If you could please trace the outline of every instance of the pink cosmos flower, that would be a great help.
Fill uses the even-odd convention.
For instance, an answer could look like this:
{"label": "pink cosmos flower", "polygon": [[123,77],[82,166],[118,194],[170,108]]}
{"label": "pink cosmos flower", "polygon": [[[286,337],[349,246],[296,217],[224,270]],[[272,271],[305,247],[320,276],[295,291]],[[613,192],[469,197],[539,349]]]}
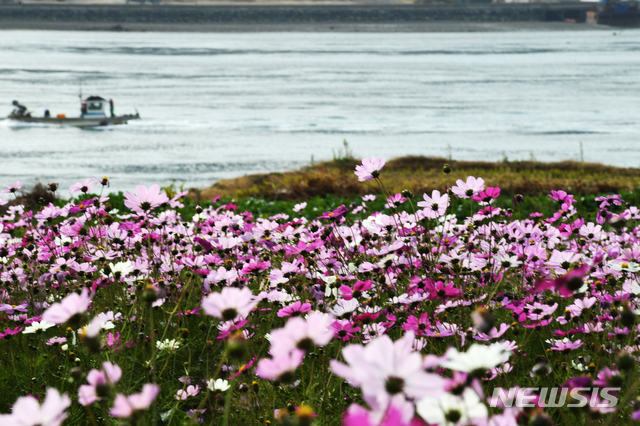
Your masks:
{"label": "pink cosmos flower", "polygon": [[551,316],[558,306],[558,303],[555,303],[551,306],[537,302],[533,302],[532,304],[525,304],[525,312],[527,312],[527,317],[532,321],[538,321],[546,319]]}
{"label": "pink cosmos flower", "polygon": [[211,293],[204,298],[202,302],[202,307],[206,314],[212,316],[222,319],[226,321],[234,320],[239,317],[246,317],[259,302],[255,299],[250,289],[245,287],[241,289],[233,287],[224,287],[220,293]]}
{"label": "pink cosmos flower", "polygon": [[564,353],[568,353],[575,349],[580,348],[583,344],[583,342],[579,339],[574,342],[569,341],[565,342],[561,341],[557,341],[555,342],[555,346],[551,348],[551,350],[560,351]]}
{"label": "pink cosmos flower", "polygon": [[430,198],[427,194],[423,194],[424,201],[417,202],[417,205],[424,208],[424,211],[427,218],[432,219],[441,216],[445,213],[447,208],[449,204],[449,196],[446,194],[440,194],[440,191],[434,189]]}
{"label": "pink cosmos flower", "polygon": [[418,418],[414,417],[414,412],[412,404],[404,399],[400,394],[392,399],[390,405],[386,410],[380,411],[373,410],[369,411],[357,404],[352,404],[343,417],[343,426],[423,426],[426,424]]}
{"label": "pink cosmos flower", "polygon": [[141,393],[129,395],[128,397],[122,394],[118,394],[115,399],[113,408],[111,408],[110,412],[111,416],[123,418],[129,417],[136,411],[148,409],[160,391],[159,385],[151,384],[145,384]]}
{"label": "pink cosmos flower", "polygon": [[557,274],[563,274],[567,273],[570,268],[579,261],[581,260],[582,256],[581,254],[570,251],[565,251],[561,252],[557,250],[554,250],[551,255],[547,263],[549,267],[554,268]]}
{"label": "pink cosmos flower", "polygon": [[436,396],[444,392],[444,381],[440,376],[425,372],[422,368],[422,356],[417,352],[413,352],[412,345],[415,338],[413,332],[407,332],[404,337],[394,343],[387,335],[383,335],[371,341],[365,346],[354,344],[346,346],[342,351],[343,358],[349,364],[344,364],[335,360],[331,360],[331,367],[335,375],[345,378],[353,386],[359,387],[366,402],[371,406],[386,410],[394,395],[403,394],[412,398],[421,398],[425,396]]}
{"label": "pink cosmos flower", "polygon": [[195,396],[199,393],[200,389],[199,385],[193,386],[194,385],[189,385],[186,389],[186,391],[181,389],[178,390],[176,396],[174,397],[178,400],[185,400],[190,397]]}
{"label": "pink cosmos flower", "polygon": [[248,263],[244,265],[241,271],[241,275],[245,275],[253,273],[258,273],[267,270],[272,264],[268,261],[262,261],[251,258]]}
{"label": "pink cosmos flower", "polygon": [[398,193],[386,199],[387,203],[385,206],[386,208],[393,209],[399,206],[407,200],[407,198],[403,197],[401,193]]}
{"label": "pink cosmos flower", "polygon": [[50,338],[46,343],[46,345],[51,346],[58,344],[58,345],[62,345],[67,342],[67,339],[64,337],[56,337],[54,338]]}
{"label": "pink cosmos flower", "polygon": [[487,341],[501,337],[511,326],[508,324],[502,323],[499,330],[494,326],[489,332],[489,334],[481,333],[483,332],[478,332],[474,339],[482,341]]}
{"label": "pink cosmos flower", "polygon": [[476,178],[472,176],[468,176],[466,183],[459,178],[456,182],[457,186],[452,187],[451,190],[454,193],[460,198],[467,199],[480,192],[484,190],[485,186],[485,181],[481,178]]}
{"label": "pink cosmos flower", "polygon": [[70,193],[72,193],[80,191],[84,193],[87,193],[91,187],[99,183],[98,182],[98,181],[92,178],[87,178],[86,180],[82,182],[78,182],[75,184],[70,186]]}
{"label": "pink cosmos flower", "polygon": [[34,397],[30,396],[22,397],[18,398],[12,408],[12,413],[8,415],[0,415],[0,424],[10,426],[60,426],[64,420],[68,416],[64,411],[71,405],[71,400],[66,394],[60,395],[57,389],[49,388],[44,401],[41,406]]}
{"label": "pink cosmos flower", "polygon": [[273,330],[271,332],[271,348],[270,353],[275,356],[286,353],[296,349],[309,351],[314,346],[325,346],[333,337],[334,333],[330,326],[333,321],[333,316],[319,312],[312,312],[308,314],[306,319],[298,317],[292,318],[287,322],[284,328]]}
{"label": "pink cosmos flower", "polygon": [[27,312],[27,306],[28,306],[27,302],[22,302],[21,304],[17,305],[4,304],[0,304],[0,312],[5,312],[10,315],[15,313],[15,311],[26,312]]}
{"label": "pink cosmos flower", "polygon": [[138,214],[145,214],[150,210],[163,204],[168,202],[169,200],[165,193],[161,193],[159,185],[152,185],[148,190],[145,186],[141,185],[136,187],[136,193],[135,195],[129,192],[125,192],[125,199],[124,204]]}
{"label": "pink cosmos flower", "polygon": [[294,348],[291,352],[277,355],[272,359],[267,358],[260,360],[256,369],[256,375],[263,378],[273,380],[277,380],[283,383],[291,383],[295,377],[295,371],[302,362],[304,356],[304,352]]}
{"label": "pink cosmos flower", "polygon": [[379,177],[379,171],[383,168],[385,164],[385,160],[377,157],[373,157],[370,159],[362,159],[362,165],[356,166],[355,174],[357,175],[360,182],[372,180]]}
{"label": "pink cosmos flower", "polygon": [[298,212],[306,208],[307,206],[307,202],[301,202],[303,203],[296,204],[293,208],[292,210],[295,212]]}
{"label": "pink cosmos flower", "polygon": [[14,193],[19,189],[21,188],[21,183],[20,181],[16,181],[13,185],[8,186],[5,190],[0,191],[0,193]]}
{"label": "pink cosmos flower", "polygon": [[89,385],[81,385],[78,390],[78,398],[80,405],[87,406],[92,404],[98,400],[97,388],[104,385],[112,385],[118,381],[121,378],[122,372],[121,368],[117,365],[107,362],[103,362],[103,371],[101,371],[94,369],[89,372],[86,379]]}
{"label": "pink cosmos flower", "polygon": [[88,308],[91,303],[91,299],[87,288],[83,288],[81,294],[73,293],[70,294],[59,303],[55,303],[43,313],[42,318],[45,321],[55,324],[62,324],[68,321],[75,316],[84,313]]}
{"label": "pink cosmos flower", "polygon": [[290,305],[285,307],[279,310],[277,314],[278,317],[290,317],[288,316],[294,317],[298,316],[311,310],[311,303],[302,303],[301,301],[297,301]]}

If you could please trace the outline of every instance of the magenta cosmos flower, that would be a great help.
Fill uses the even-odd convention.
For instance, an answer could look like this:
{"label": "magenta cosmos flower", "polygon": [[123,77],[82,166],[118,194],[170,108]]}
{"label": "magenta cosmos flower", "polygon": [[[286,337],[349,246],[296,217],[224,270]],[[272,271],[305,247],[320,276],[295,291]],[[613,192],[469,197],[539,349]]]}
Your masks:
{"label": "magenta cosmos flower", "polygon": [[84,313],[88,308],[91,303],[91,298],[89,295],[87,287],[83,289],[81,294],[73,293],[70,294],[59,303],[55,303],[43,313],[42,318],[45,321],[55,324],[62,324],[68,321],[75,316]]}
{"label": "magenta cosmos flower", "polygon": [[343,426],[424,426],[424,422],[414,417],[414,412],[413,405],[399,395],[393,398],[388,408],[384,411],[379,412],[375,411],[369,411],[357,404],[352,404],[343,417]]}
{"label": "magenta cosmos flower", "polygon": [[485,190],[479,192],[473,196],[473,200],[478,202],[491,204],[495,199],[499,197],[500,193],[500,188],[494,187],[489,187]]}
{"label": "magenta cosmos flower", "polygon": [[206,314],[212,316],[228,321],[234,320],[239,317],[246,317],[259,302],[255,299],[251,291],[247,288],[238,289],[233,287],[224,287],[220,293],[211,293],[202,300],[202,307]]}
{"label": "magenta cosmos flower", "polygon": [[372,180],[379,177],[379,171],[383,168],[385,164],[385,160],[377,157],[373,157],[370,159],[362,159],[362,165],[356,166],[355,174],[357,175],[360,182]]}
{"label": "magenta cosmos flower", "polygon": [[60,426],[67,415],[64,411],[71,405],[71,400],[66,394],[62,395],[55,388],[49,388],[46,393],[46,397],[41,406],[33,396],[19,397],[12,408],[12,413],[8,415],[0,415],[0,424],[10,426]]}
{"label": "magenta cosmos flower", "polygon": [[427,194],[423,194],[424,201],[421,201],[416,204],[420,207],[423,207],[426,217],[432,219],[441,216],[445,213],[447,208],[449,204],[449,196],[446,194],[441,195],[441,194],[438,190],[434,190],[430,198]]}
{"label": "magenta cosmos flower", "polygon": [[301,301],[297,301],[290,305],[285,307],[281,309],[277,312],[278,317],[290,317],[288,316],[294,317],[299,316],[304,313],[311,311],[311,303],[302,303]]}
{"label": "magenta cosmos flower", "polygon": [[348,212],[348,209],[344,206],[346,205],[341,205],[341,206],[333,211],[324,213],[318,218],[321,219],[338,220],[345,216]]}
{"label": "magenta cosmos flower", "polygon": [[582,267],[575,269],[564,275],[554,279],[544,280],[536,284],[534,291],[539,292],[546,290],[555,290],[563,297],[567,298],[573,296],[584,284],[584,279],[590,268],[588,265],[583,265]]}
{"label": "magenta cosmos flower", "polygon": [[161,205],[162,204],[168,202],[169,200],[166,194],[160,192],[160,187],[157,185],[152,185],[148,190],[144,185],[136,186],[136,193],[135,195],[129,192],[125,192],[125,199],[124,204],[138,214],[145,214],[150,210]]}
{"label": "magenta cosmos flower", "polygon": [[118,394],[115,399],[113,408],[110,410],[110,414],[115,417],[125,418],[131,416],[136,411],[144,410],[150,407],[160,390],[158,386],[154,384],[145,384],[141,393],[129,395],[128,397],[122,394]]}
{"label": "magenta cosmos flower", "polygon": [[353,289],[345,285],[341,285],[339,289],[344,300],[350,300],[354,298],[358,298],[362,296],[364,292],[372,288],[372,283],[370,279],[365,281],[357,281],[354,285]]}

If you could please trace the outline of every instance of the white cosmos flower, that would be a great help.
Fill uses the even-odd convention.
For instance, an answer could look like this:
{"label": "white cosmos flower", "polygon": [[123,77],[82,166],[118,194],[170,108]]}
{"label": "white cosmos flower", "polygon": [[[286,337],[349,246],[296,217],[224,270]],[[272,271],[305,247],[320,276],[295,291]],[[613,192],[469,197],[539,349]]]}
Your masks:
{"label": "white cosmos flower", "polygon": [[334,276],[330,276],[328,277],[324,276],[320,276],[321,279],[326,283],[325,292],[325,297],[337,297],[337,288],[333,287],[331,286],[336,283],[338,277]]}
{"label": "white cosmos flower", "polygon": [[220,391],[224,391],[229,390],[230,386],[227,380],[220,379],[216,379],[216,380],[211,379],[207,381],[207,387],[212,391],[218,390]]}
{"label": "white cosmos flower", "polygon": [[420,399],[416,405],[416,409],[418,413],[427,423],[446,426],[459,425],[468,425],[472,419],[482,419],[487,417],[488,411],[485,405],[481,403],[480,399],[475,391],[470,388],[466,388],[461,396],[455,396],[449,393],[444,393],[436,397],[427,397]]}
{"label": "white cosmos flower", "polygon": [[47,322],[48,321],[42,321],[38,322],[36,321],[24,329],[23,333],[26,334],[30,334],[47,330],[47,329],[55,326],[55,324]]}
{"label": "white cosmos flower", "polygon": [[174,339],[166,339],[165,341],[161,342],[160,341],[156,342],[156,345],[159,350],[175,350],[179,348],[179,342]]}
{"label": "white cosmos flower", "polygon": [[119,272],[121,277],[124,277],[134,270],[131,261],[127,261],[125,262],[120,262],[113,264],[109,264],[112,274],[114,275]]}
{"label": "white cosmos flower", "polygon": [[454,348],[450,348],[446,353],[447,360],[441,363],[442,367],[461,372],[470,372],[480,370],[488,370],[504,363],[509,359],[511,352],[503,343],[496,343],[489,346],[474,344],[464,353],[459,352]]}
{"label": "white cosmos flower", "polygon": [[629,262],[610,262],[609,267],[615,270],[619,271],[636,272],[640,271],[640,266],[638,263],[631,261],[627,261]]}

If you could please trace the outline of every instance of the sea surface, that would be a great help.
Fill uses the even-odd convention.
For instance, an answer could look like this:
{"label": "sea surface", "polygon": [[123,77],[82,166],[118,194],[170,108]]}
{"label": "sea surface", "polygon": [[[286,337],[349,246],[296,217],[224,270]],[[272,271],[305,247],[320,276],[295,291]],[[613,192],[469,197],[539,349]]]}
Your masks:
{"label": "sea surface", "polygon": [[142,183],[204,188],[221,179],[256,173],[290,170],[345,154],[343,140],[355,156],[391,158],[408,155],[440,156],[457,160],[582,160],[628,167],[640,167],[640,30],[604,31],[447,33],[188,33],[0,31],[0,116],[8,116],[15,98],[39,116],[46,110],[71,116],[79,115],[79,93],[114,99],[117,114],[140,112],[142,119],[126,125],[91,130],[39,125],[18,125],[0,120],[0,187],[20,180],[28,184],[56,181],[65,187],[88,177],[110,176],[113,190],[129,190]]}

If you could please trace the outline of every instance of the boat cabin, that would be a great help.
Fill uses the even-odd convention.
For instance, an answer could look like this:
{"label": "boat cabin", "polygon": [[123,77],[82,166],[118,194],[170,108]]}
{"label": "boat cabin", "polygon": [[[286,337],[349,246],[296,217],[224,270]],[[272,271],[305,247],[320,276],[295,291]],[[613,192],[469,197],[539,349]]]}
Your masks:
{"label": "boat cabin", "polygon": [[81,112],[81,117],[106,117],[105,109],[108,103],[106,100],[98,96],[91,96],[82,101]]}

